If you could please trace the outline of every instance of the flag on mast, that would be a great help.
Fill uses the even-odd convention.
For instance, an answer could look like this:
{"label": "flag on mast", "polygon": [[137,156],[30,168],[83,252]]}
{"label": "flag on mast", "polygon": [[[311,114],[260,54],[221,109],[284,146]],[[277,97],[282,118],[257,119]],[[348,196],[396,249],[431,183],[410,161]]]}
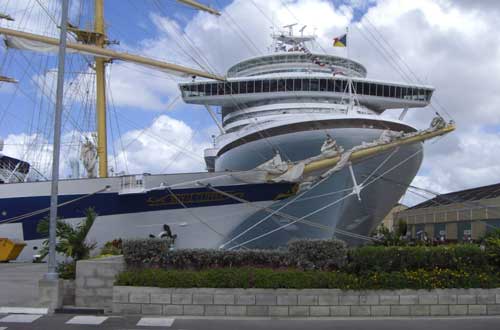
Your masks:
{"label": "flag on mast", "polygon": [[347,45],[347,33],[333,39],[333,46],[336,47],[346,47]]}

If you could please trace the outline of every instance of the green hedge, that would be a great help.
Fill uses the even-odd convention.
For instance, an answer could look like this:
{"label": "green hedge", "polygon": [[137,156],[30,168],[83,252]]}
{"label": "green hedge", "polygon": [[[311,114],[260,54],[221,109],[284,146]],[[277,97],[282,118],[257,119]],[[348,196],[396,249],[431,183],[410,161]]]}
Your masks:
{"label": "green hedge", "polygon": [[190,249],[170,250],[170,242],[162,239],[148,239],[123,241],[123,251],[126,263],[131,268],[154,268],[188,270],[199,270],[216,268],[252,267],[273,269],[296,268],[302,270],[341,270],[352,273],[389,272],[423,269],[430,270],[435,268],[455,270],[478,271],[498,270],[498,249],[488,248],[484,252],[479,246],[471,244],[443,246],[406,246],[402,247],[392,246],[364,246],[347,251],[345,244],[338,240],[304,240],[292,241],[288,246],[288,250],[241,250],[235,251],[200,249]]}
{"label": "green hedge", "polygon": [[478,246],[471,244],[465,245],[435,246],[408,246],[402,247],[370,246],[366,246],[354,249],[349,252],[348,262],[346,266],[345,270],[356,273],[365,272],[388,272],[408,270],[424,269],[431,270],[435,268],[470,271],[475,270],[485,271],[496,265],[489,263],[488,255]]}
{"label": "green hedge", "polygon": [[293,289],[316,288],[329,288],[362,290],[369,289],[424,289],[447,288],[491,288],[500,286],[499,274],[497,273],[459,271],[447,269],[420,270],[395,272],[378,272],[355,274],[338,271],[317,271],[277,270],[258,268],[225,268],[223,269],[211,269],[199,271],[181,270],[145,269],[137,271],[129,271],[119,274],[115,285],[132,286],[191,288],[289,288]]}
{"label": "green hedge", "polygon": [[239,250],[233,251],[209,249],[189,249],[169,250],[170,243],[160,239],[149,239],[147,240],[129,240],[123,242],[123,249],[124,257],[128,267],[135,268],[153,268],[198,270],[214,268],[255,267],[263,267],[275,269],[282,269],[291,267],[306,270],[318,269],[325,270],[334,270],[344,266],[347,256],[347,250],[344,242],[337,240],[307,240],[291,241],[288,250]]}

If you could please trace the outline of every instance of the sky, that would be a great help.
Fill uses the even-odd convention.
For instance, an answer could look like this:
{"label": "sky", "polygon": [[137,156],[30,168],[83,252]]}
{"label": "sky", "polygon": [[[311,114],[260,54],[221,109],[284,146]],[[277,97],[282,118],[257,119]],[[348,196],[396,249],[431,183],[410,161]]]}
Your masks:
{"label": "sky", "polygon": [[[106,0],[105,12],[109,39],[119,41],[113,48],[223,74],[231,65],[243,59],[268,54],[271,29],[292,23],[307,25],[308,32],[314,32],[320,45],[315,51],[344,56],[345,50],[331,47],[332,38],[341,34],[349,27],[349,56],[366,66],[370,78],[394,81],[429,84],[436,88],[431,106],[410,110],[406,120],[422,130],[427,127],[436,111],[457,123],[457,132],[425,144],[424,161],[413,185],[441,193],[500,182],[500,35],[496,32],[500,26],[500,2],[493,0],[472,1],[464,0],[345,0],[341,1],[309,0],[208,0],[204,2],[221,11],[220,17],[196,11],[171,0]],[[203,107],[184,104],[179,96],[178,84],[182,78],[131,64],[116,61],[108,66],[108,116],[110,165],[115,173],[163,173],[204,171],[203,150],[210,146],[216,127]],[[0,49],[0,74],[14,77],[21,82],[16,85],[0,84],[0,138],[6,141],[4,153],[29,160],[43,172],[48,172],[51,150],[51,133],[56,67],[55,57]],[[88,58],[77,55],[68,55],[67,65],[63,145],[62,176],[70,175],[70,160],[78,157],[78,145],[84,137],[91,137],[95,126],[92,100],[94,79]],[[57,37],[56,23],[60,14],[59,0],[0,0],[0,12],[5,12],[16,18],[15,22],[0,22],[1,26],[10,27]],[[91,28],[91,0],[71,0],[70,20],[84,28]],[[413,204],[422,201],[422,197],[408,193],[402,202]],[[388,110],[383,116],[398,117],[401,110]]]}

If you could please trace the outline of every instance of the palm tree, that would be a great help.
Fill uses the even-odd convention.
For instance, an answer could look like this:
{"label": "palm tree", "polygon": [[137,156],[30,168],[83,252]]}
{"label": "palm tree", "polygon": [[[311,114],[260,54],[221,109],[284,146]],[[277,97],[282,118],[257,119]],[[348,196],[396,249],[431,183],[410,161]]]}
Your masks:
{"label": "palm tree", "polygon": [[[56,232],[56,236],[58,240],[56,247],[57,252],[71,258],[75,262],[79,260],[86,259],[90,256],[90,252],[95,248],[96,243],[90,243],[86,242],[86,238],[97,216],[96,211],[92,208],[85,209],[85,219],[76,226],[70,224],[61,219],[57,218]],[[40,234],[48,235],[49,231],[49,222],[47,218],[38,223],[37,230]],[[40,259],[45,258],[48,254],[48,240],[43,242],[43,247],[40,252],[41,256]]]}

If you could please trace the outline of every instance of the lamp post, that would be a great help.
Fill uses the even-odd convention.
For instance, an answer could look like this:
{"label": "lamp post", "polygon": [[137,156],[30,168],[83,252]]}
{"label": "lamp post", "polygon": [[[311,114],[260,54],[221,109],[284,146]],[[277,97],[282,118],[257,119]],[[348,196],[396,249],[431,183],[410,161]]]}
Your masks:
{"label": "lamp post", "polygon": [[54,125],[53,158],[52,169],[51,192],[49,230],[49,254],[48,271],[44,277],[49,280],[57,280],[58,276],[56,269],[56,234],[57,216],[58,194],[59,172],[59,165],[61,138],[61,121],[63,106],[64,78],[66,47],[67,28],[69,0],[62,0],[62,8],[60,30],[60,39],[58,59],[58,70],[56,96],[56,107]]}

